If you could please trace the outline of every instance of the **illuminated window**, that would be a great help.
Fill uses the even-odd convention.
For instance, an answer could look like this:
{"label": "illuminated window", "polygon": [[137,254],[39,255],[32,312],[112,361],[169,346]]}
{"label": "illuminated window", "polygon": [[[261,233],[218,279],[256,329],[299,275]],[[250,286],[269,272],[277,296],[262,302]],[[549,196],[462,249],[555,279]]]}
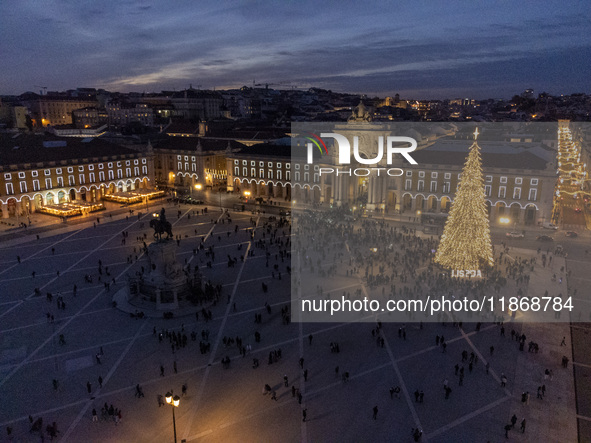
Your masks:
{"label": "illuminated window", "polygon": [[514,187],[513,198],[514,199],[520,199],[521,197],[521,189],[520,187],[516,187],[515,189]]}
{"label": "illuminated window", "polygon": [[537,198],[537,189],[530,189],[529,192],[528,200],[533,201],[535,201]]}

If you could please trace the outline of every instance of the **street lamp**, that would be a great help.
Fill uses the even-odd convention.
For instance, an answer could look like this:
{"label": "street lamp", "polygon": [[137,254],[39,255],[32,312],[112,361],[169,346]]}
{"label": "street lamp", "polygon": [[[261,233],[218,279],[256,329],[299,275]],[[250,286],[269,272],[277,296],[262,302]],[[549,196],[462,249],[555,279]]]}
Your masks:
{"label": "street lamp", "polygon": [[200,184],[195,184],[195,189],[199,191],[202,189],[202,185]]}
{"label": "street lamp", "polygon": [[168,404],[172,406],[173,423],[174,435],[174,442],[177,443],[176,431],[175,412],[175,408],[179,406],[180,402],[180,397],[177,395],[173,396],[171,392],[167,392],[165,395],[165,399]]}

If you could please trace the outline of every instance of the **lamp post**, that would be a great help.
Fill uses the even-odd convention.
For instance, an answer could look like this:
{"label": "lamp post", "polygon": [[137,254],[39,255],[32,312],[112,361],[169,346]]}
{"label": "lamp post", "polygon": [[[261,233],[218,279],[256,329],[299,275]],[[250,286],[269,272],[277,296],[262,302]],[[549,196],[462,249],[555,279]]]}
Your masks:
{"label": "lamp post", "polygon": [[173,425],[174,435],[174,443],[177,443],[176,431],[175,412],[175,408],[179,406],[180,402],[180,397],[177,395],[173,396],[171,392],[167,392],[165,395],[165,399],[168,404],[172,406]]}

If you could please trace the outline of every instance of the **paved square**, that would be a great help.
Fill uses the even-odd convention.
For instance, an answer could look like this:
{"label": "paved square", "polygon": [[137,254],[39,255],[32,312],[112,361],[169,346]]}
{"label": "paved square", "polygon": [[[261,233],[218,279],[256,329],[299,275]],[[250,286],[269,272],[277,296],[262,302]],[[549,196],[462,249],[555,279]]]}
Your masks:
{"label": "paved square", "polygon": [[[484,323],[478,332],[473,324],[406,324],[406,340],[397,334],[402,324],[385,322],[378,334],[385,341],[377,343],[373,323],[307,323],[287,322],[282,312],[290,308],[289,258],[282,260],[280,250],[288,250],[289,226],[278,227],[266,215],[231,212],[231,223],[215,208],[202,215],[200,207],[166,205],[166,212],[178,242],[177,257],[181,264],[199,265],[205,282],[222,285],[222,295],[214,305],[181,308],[182,314],[168,320],[146,307],[147,318],[132,317],[126,310],[144,309],[113,304],[113,295],[148,262],[142,252],[144,233],[150,243],[149,214],[138,218],[136,214],[102,214],[100,223],[87,222],[1,245],[0,289],[0,351],[1,441],[42,441],[39,432],[30,432],[29,414],[35,420],[43,417],[43,428],[56,421],[59,441],[173,441],[172,412],[168,405],[159,406],[158,396],[170,391],[181,396],[181,386],[188,387],[175,414],[178,441],[413,441],[412,428],[422,428],[422,441],[463,442],[504,442],[504,427],[515,413],[519,422],[509,434],[512,441],[576,442],[576,420],[572,371],[560,367],[560,356],[571,353],[555,339],[568,334],[568,324],[505,324],[506,334],[501,337],[499,324]],[[521,352],[510,335],[511,328],[540,344],[540,353]],[[187,335],[187,346],[172,350],[170,334]],[[479,357],[471,372],[460,356],[464,350]],[[122,410],[119,423],[101,410],[104,405]],[[464,366],[465,376],[461,386],[453,366]],[[544,400],[536,398],[537,386],[546,385]],[[445,336],[446,350],[436,344],[435,336]],[[200,353],[199,341],[210,344],[210,352]],[[443,385],[446,378],[452,391],[446,400]],[[276,394],[276,401],[263,389],[267,383]],[[520,402],[523,391],[530,391],[529,403]],[[423,402],[415,401],[415,390],[424,392]],[[518,431],[522,418],[528,422],[525,433]],[[553,369],[553,379],[544,377],[545,368]],[[212,319],[206,322],[202,310],[211,311]],[[137,383],[146,396],[135,397]],[[248,350],[243,358],[236,339]],[[396,385],[402,389],[398,395],[388,392]],[[340,352],[331,352],[331,343],[338,343]],[[507,387],[501,387],[502,373],[508,378]],[[236,266],[228,267],[228,259],[237,258]],[[221,361],[227,356],[231,362],[226,369]],[[92,410],[97,410],[98,421],[93,423]],[[374,405],[379,408],[375,421],[372,417]],[[253,369],[253,359],[258,359],[260,365]],[[552,285],[542,280],[535,285]],[[205,256],[211,246],[214,255]]]}

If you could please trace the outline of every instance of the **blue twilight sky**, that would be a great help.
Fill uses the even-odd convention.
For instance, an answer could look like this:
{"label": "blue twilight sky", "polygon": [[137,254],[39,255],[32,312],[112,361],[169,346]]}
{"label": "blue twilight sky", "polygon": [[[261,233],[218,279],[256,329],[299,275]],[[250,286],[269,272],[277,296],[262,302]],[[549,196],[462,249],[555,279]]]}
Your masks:
{"label": "blue twilight sky", "polygon": [[589,1],[413,1],[383,2],[363,1],[235,1],[231,2],[184,0],[138,1],[122,0],[1,0],[0,5],[0,94],[19,94],[46,85],[50,91],[92,86],[111,90],[147,92],[185,88],[191,84],[205,88],[230,88],[257,83],[282,84],[284,88],[314,86],[339,91],[383,96],[398,93],[404,98],[509,97],[528,88],[555,94],[591,91],[591,5]]}

